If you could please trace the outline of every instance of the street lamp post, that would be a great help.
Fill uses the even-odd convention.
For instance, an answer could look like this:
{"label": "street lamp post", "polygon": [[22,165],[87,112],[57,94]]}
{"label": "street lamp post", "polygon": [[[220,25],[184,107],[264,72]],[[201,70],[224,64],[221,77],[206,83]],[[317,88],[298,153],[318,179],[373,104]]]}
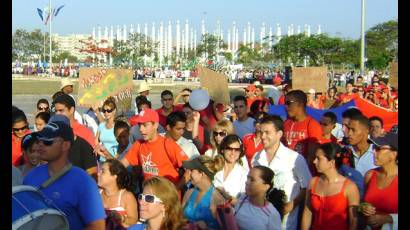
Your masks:
{"label": "street lamp post", "polygon": [[51,4],[51,0],[49,0],[49,18],[50,16],[49,23],[49,44],[50,42],[49,47],[49,64],[50,71],[49,73],[51,78],[52,76],[52,45],[52,32],[51,30],[52,26],[51,28],[52,21],[52,17],[51,13],[52,15]]}
{"label": "street lamp post", "polygon": [[361,75],[364,75],[365,72],[364,71],[365,53],[365,31],[364,33],[365,27],[365,0],[361,0],[361,56],[360,69]]}

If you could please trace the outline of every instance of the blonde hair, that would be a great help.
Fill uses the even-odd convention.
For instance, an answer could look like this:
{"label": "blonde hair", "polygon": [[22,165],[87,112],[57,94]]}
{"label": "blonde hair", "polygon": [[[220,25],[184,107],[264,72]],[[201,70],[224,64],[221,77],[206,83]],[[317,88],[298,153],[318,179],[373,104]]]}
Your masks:
{"label": "blonde hair", "polygon": [[198,157],[198,158],[202,165],[206,168],[212,173],[215,174],[219,171],[223,169],[225,162],[225,161],[223,157],[224,156],[218,155],[213,158],[205,155],[202,155]]}
{"label": "blonde hair", "polygon": [[165,215],[160,228],[162,230],[177,230],[182,228],[186,224],[186,220],[183,216],[183,212],[180,200],[178,194],[177,190],[174,184],[167,179],[163,177],[158,176],[154,176],[144,181],[143,187],[149,187],[153,191],[154,195],[159,197],[162,201],[165,207]]}
{"label": "blonde hair", "polygon": [[233,134],[234,134],[234,128],[232,122],[228,120],[222,120],[218,122],[217,122],[212,130],[211,134],[210,135],[210,139],[211,145],[213,150],[217,150],[218,148],[218,146],[214,139],[213,131],[215,131],[219,129],[226,132],[228,134],[226,135]]}

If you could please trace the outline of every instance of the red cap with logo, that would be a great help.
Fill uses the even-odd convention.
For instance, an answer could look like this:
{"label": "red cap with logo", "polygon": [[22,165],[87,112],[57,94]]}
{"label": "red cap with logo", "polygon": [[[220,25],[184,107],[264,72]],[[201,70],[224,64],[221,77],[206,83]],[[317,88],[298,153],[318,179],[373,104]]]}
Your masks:
{"label": "red cap with logo", "polygon": [[150,109],[145,109],[140,112],[135,120],[137,123],[154,122],[158,123],[159,121],[159,117],[158,113],[154,110]]}

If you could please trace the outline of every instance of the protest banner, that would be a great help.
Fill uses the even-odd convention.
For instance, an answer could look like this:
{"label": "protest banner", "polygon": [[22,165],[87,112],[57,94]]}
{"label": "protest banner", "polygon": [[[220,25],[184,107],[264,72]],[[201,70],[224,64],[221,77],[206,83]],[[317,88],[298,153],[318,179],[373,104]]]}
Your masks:
{"label": "protest banner", "polygon": [[389,65],[389,81],[390,85],[398,89],[398,63],[396,62],[390,62]]}
{"label": "protest banner", "polygon": [[208,68],[204,67],[198,65],[196,68],[198,69],[201,87],[207,90],[209,95],[211,99],[218,103],[230,104],[230,101],[228,85],[228,77],[220,73],[214,71]]}
{"label": "protest banner", "polygon": [[133,73],[132,70],[122,69],[93,68],[92,68],[80,68],[78,103],[81,106],[86,106],[88,107],[96,105],[101,106],[104,100],[111,96],[115,98],[117,109],[117,114],[122,114],[131,109],[131,105],[133,85],[132,77]]}
{"label": "protest banner", "polygon": [[327,71],[328,73],[327,67],[293,67],[292,70],[292,89],[296,90],[297,89],[301,90],[307,93],[309,89],[313,89],[317,92],[321,92],[323,93],[327,92],[329,79],[328,81]]}

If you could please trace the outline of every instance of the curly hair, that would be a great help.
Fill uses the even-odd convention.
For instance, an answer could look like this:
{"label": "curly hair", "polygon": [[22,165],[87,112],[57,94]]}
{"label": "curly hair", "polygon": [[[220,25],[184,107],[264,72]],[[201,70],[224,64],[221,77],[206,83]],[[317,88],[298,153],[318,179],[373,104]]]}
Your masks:
{"label": "curly hair", "polygon": [[135,186],[136,186],[131,177],[131,176],[125,167],[119,160],[115,159],[107,159],[105,163],[106,164],[108,164],[111,175],[115,175],[117,176],[116,180],[118,188],[121,189],[125,189],[131,192],[135,191]]}
{"label": "curly hair", "polygon": [[174,184],[167,179],[163,177],[158,176],[154,176],[144,181],[143,187],[149,187],[153,191],[154,195],[159,197],[164,205],[165,209],[165,215],[161,224],[160,230],[177,230],[181,229],[187,222],[183,215],[183,209],[180,202],[177,190]]}
{"label": "curly hair", "polygon": [[[217,122],[214,127],[212,131],[215,131],[219,129],[220,129],[226,132],[228,134],[226,135],[233,134],[234,134],[234,128],[232,122],[228,120],[222,120],[218,122]],[[215,142],[213,132],[211,132],[210,138],[210,142],[212,147],[212,149],[217,149],[218,147],[217,143]]]}

